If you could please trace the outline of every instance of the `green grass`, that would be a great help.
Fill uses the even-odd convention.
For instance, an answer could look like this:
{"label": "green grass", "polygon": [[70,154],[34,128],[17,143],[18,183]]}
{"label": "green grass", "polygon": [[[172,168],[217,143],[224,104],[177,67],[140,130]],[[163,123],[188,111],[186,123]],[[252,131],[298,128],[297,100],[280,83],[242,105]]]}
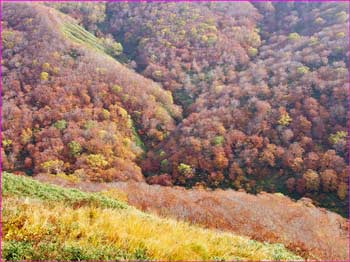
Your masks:
{"label": "green grass", "polygon": [[4,172],[2,175],[2,196],[15,196],[28,197],[36,199],[40,199],[48,201],[61,201],[70,206],[91,204],[106,208],[112,208],[123,209],[128,208],[127,204],[122,202],[105,196],[100,193],[88,193],[75,189],[68,189],[53,185],[48,184],[44,184],[29,178],[21,176],[15,176],[11,174]]}
{"label": "green grass", "polygon": [[99,39],[89,32],[82,27],[74,23],[68,22],[64,22],[63,21],[61,30],[68,38],[75,42],[86,46],[86,45],[94,49],[99,50],[105,53],[107,53],[105,47],[101,44]]}
{"label": "green grass", "polygon": [[68,21],[64,21],[60,23],[60,28],[63,33],[66,37],[74,42],[93,49],[94,50],[106,55],[111,58],[116,59],[116,57],[120,55],[119,52],[122,52],[122,45],[118,53],[119,54],[115,53],[115,49],[114,49],[113,45],[118,45],[118,42],[111,42],[108,44],[105,39],[99,38],[83,28],[83,27],[73,22]]}
{"label": "green grass", "polygon": [[[3,260],[122,260],[126,259],[159,260],[303,260],[292,253],[281,244],[273,244],[263,243],[229,233],[206,229],[184,222],[162,218],[149,214],[144,213],[113,198],[105,196],[99,193],[86,193],[72,189],[67,189],[38,182],[28,177],[22,177],[3,172]],[[77,206],[75,204],[86,203]]]}
{"label": "green grass", "polygon": [[147,259],[141,249],[138,250],[133,253],[128,253],[122,250],[107,245],[92,250],[73,245],[68,245],[52,242],[45,242],[37,244],[33,242],[23,241],[8,241],[3,243],[3,258],[7,260],[22,260],[26,259],[39,260],[47,260],[47,258],[53,255],[58,260],[70,260],[74,261],[89,260],[116,260]]}

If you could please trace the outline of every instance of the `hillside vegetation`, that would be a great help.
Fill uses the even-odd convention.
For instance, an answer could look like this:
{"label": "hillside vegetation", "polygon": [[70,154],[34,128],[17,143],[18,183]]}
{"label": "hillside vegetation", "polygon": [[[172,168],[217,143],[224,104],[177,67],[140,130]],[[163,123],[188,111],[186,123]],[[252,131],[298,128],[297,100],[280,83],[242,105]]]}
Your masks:
{"label": "hillside vegetation", "polygon": [[129,180],[143,181],[143,176],[137,162],[142,155],[145,147],[141,138],[145,138],[145,145],[152,145],[167,135],[175,126],[174,118],[181,115],[179,108],[173,104],[171,94],[163,90],[160,86],[128,69],[113,58],[120,52],[118,43],[102,38],[98,39],[81,27],[71,18],[41,4],[4,4],[3,13],[3,86],[3,98],[5,102],[3,108],[3,165],[5,170],[22,171],[32,175],[41,172],[56,174],[60,173],[73,174],[78,177],[98,181]]}
{"label": "hillside vegetation", "polygon": [[[1,167],[4,172],[4,259],[55,259],[59,260],[110,259],[213,260],[227,259],[262,260],[314,259],[319,260],[349,260],[349,144],[348,124],[349,42],[349,3],[345,2],[184,2],[32,2],[2,3],[2,126]],[[76,189],[66,189],[36,182],[35,180],[68,186]]]}
{"label": "hillside vegetation", "polygon": [[347,101],[349,56],[348,3],[266,3],[262,4],[233,2],[221,3],[153,3],[145,5],[126,3],[108,3],[106,9],[109,31],[127,47],[132,46],[140,73],[153,79],[172,92],[176,102],[183,106],[185,118],[170,135],[154,149],[149,151],[142,165],[143,172],[151,183],[187,186],[199,185],[215,188],[233,188],[255,193],[262,191],[282,192],[296,198],[306,196],[318,203],[347,216],[348,196],[349,154],[347,140]]}
{"label": "hillside vegetation", "polygon": [[126,200],[129,204],[147,212],[151,212],[164,217],[170,217],[201,225],[209,228],[227,231],[259,241],[267,241],[271,243],[281,243],[289,249],[305,258],[320,260],[347,260],[349,256],[349,238],[348,234],[349,226],[349,221],[339,215],[313,205],[311,199],[303,198],[296,202],[280,193],[273,194],[264,192],[254,195],[232,190],[211,190],[198,188],[188,189],[181,187],[166,187],[158,185],[149,185],[145,183],[117,182],[103,184],[94,182],[72,181],[53,175],[49,176],[42,174],[35,177],[39,181],[56,184],[62,186],[76,188],[91,192],[107,191],[118,192],[116,195]]}
{"label": "hillside vegetation", "polygon": [[8,4],[4,6],[4,109],[4,168],[12,171],[64,173],[97,181],[144,180],[152,184],[233,188],[256,194],[261,191],[282,192],[295,198],[310,197],[318,204],[347,216],[348,168],[348,150],[346,144],[346,94],[348,79],[348,5],[344,3],[155,3],[123,3],[92,3],[88,5],[65,3],[25,4]]}
{"label": "hillside vegetation", "polygon": [[118,200],[95,193],[86,193],[73,189],[66,189],[56,186],[43,184],[28,178],[16,176],[3,172],[3,258],[8,260],[39,259],[77,260],[94,259],[100,260],[123,259],[190,260],[275,260],[279,259],[288,260],[302,260],[288,251],[280,244],[264,244],[228,233],[205,229],[183,222],[167,219],[162,219],[150,214],[143,213]]}

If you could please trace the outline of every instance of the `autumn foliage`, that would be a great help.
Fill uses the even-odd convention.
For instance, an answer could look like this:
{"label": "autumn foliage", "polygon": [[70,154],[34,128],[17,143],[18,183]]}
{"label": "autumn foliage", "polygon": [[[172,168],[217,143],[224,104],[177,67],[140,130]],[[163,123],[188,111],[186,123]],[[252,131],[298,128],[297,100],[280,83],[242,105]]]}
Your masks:
{"label": "autumn foliage", "polygon": [[[138,70],[143,74],[162,84],[164,88],[172,91],[176,102],[183,106],[185,118],[171,134],[154,149],[149,151],[142,165],[144,173],[148,176],[159,175],[163,177],[148,179],[152,184],[163,180],[165,174],[170,175],[174,184],[187,186],[196,184],[212,187],[230,187],[256,193],[262,190],[287,192],[295,197],[307,196],[324,205],[347,212],[345,185],[349,182],[345,170],[349,169],[346,125],[348,72],[348,54],[347,5],[339,3],[328,4],[272,3],[261,4],[239,3],[176,3],[152,4],[110,3],[107,7],[111,32],[127,46],[130,56],[135,58]],[[181,171],[186,164],[188,171]],[[165,170],[162,163],[167,163]]]}
{"label": "autumn foliage", "polygon": [[143,155],[143,148],[138,142],[141,135],[149,145],[159,142],[175,127],[174,117],[180,117],[182,111],[173,104],[171,94],[161,89],[159,85],[138,75],[120,64],[108,55],[68,39],[60,29],[64,22],[75,23],[72,19],[42,5],[14,4],[5,4],[3,12],[3,29],[4,33],[3,44],[3,117],[3,165],[6,170],[22,170],[30,174],[41,172],[74,174],[82,178],[107,181],[133,179],[137,181],[144,179],[136,160]]}
{"label": "autumn foliage", "polygon": [[57,174],[63,173],[94,181],[146,180],[150,184],[229,188],[255,193],[263,191],[285,193],[295,198],[310,197],[318,204],[331,208],[343,214],[347,214],[349,155],[347,136],[347,91],[349,78],[348,43],[348,5],[344,3],[214,3],[153,3],[109,2],[84,5],[78,3],[6,4],[3,9],[3,140],[2,152],[4,169],[35,174],[42,172]]}

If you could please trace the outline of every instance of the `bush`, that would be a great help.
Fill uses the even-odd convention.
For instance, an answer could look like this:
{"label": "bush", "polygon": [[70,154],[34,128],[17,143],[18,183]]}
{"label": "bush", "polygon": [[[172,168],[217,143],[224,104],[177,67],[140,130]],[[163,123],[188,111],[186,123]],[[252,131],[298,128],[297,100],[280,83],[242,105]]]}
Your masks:
{"label": "bush", "polygon": [[51,67],[49,63],[45,63],[42,65],[42,69],[45,71],[49,71]]}
{"label": "bush", "polygon": [[219,146],[223,145],[224,141],[224,137],[222,136],[216,136],[213,141],[214,145],[219,145]]}
{"label": "bush", "polygon": [[330,143],[334,145],[335,144],[337,144],[345,140],[346,140],[347,136],[347,132],[345,131],[339,131],[334,134],[331,134],[329,138]]}
{"label": "bush", "polygon": [[58,129],[61,130],[63,130],[67,128],[67,124],[66,120],[62,119],[64,120],[60,120],[56,122],[55,122],[53,126]]}
{"label": "bush", "polygon": [[87,158],[87,162],[90,167],[95,168],[102,168],[107,166],[108,164],[108,162],[103,155],[99,154],[90,154]]}
{"label": "bush", "polygon": [[89,120],[85,122],[83,127],[84,127],[85,130],[88,130],[97,126],[97,122],[93,120]]}
{"label": "bush", "polygon": [[123,90],[122,87],[116,84],[112,86],[112,91],[118,94],[119,93]]}
{"label": "bush", "polygon": [[285,113],[283,113],[278,121],[278,124],[284,126],[288,126],[292,120],[292,119],[286,111]]}
{"label": "bush", "polygon": [[57,174],[62,172],[63,170],[64,162],[61,160],[50,160],[41,164],[41,168],[47,173],[50,174],[54,173]]}
{"label": "bush", "polygon": [[257,48],[249,47],[248,50],[248,55],[251,57],[255,57],[258,53],[258,52]]}
{"label": "bush", "polygon": [[178,172],[179,170],[180,174],[184,175],[186,177],[191,177],[193,174],[193,170],[190,165],[189,165],[182,163],[178,166]]}
{"label": "bush", "polygon": [[[4,210],[3,214],[6,227],[3,232],[6,241],[25,239],[32,241],[35,253],[30,257],[30,246],[24,243],[24,248],[18,248],[27,256],[18,256],[12,259],[51,260],[109,260],[124,259],[181,260],[211,260],[217,256],[230,260],[240,259],[245,260],[266,260],[273,259],[275,252],[281,249],[274,244],[258,243],[247,238],[198,227],[185,222],[161,218],[140,211],[114,199],[114,191],[111,198],[98,193],[88,193],[73,189],[69,189],[39,182],[30,178],[15,176],[8,173],[3,173],[3,182]],[[301,258],[284,249],[285,260],[297,260]],[[19,250],[12,247],[11,250]]]}
{"label": "bush", "polygon": [[161,171],[163,172],[167,172],[169,167],[169,163],[168,159],[163,159],[161,162]]}
{"label": "bush", "polygon": [[40,78],[42,81],[47,81],[49,77],[49,74],[48,73],[43,71],[42,73],[41,71]]}
{"label": "bush", "polygon": [[104,38],[103,40],[102,38],[102,43],[105,48],[106,53],[114,57],[116,57],[120,55],[123,51],[123,46],[119,43],[114,41],[113,39],[109,38]]}
{"label": "bush", "polygon": [[8,147],[12,145],[12,140],[10,139],[3,139],[2,142],[3,149],[4,148]]}
{"label": "bush", "polygon": [[296,41],[300,39],[301,38],[299,34],[295,32],[294,33],[290,33],[288,37],[288,39],[292,41]]}
{"label": "bush", "polygon": [[82,151],[82,148],[79,142],[75,141],[71,141],[68,145],[69,151],[70,149],[70,154],[75,157],[79,156]]}
{"label": "bush", "polygon": [[297,72],[299,75],[303,75],[309,72],[311,70],[306,66],[301,66],[297,68]]}

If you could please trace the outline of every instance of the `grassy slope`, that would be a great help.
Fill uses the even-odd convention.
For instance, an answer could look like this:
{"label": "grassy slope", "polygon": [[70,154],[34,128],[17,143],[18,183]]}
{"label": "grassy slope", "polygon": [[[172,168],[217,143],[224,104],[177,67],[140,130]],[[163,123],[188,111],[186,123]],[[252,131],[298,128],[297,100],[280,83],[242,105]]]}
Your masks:
{"label": "grassy slope", "polygon": [[129,259],[190,260],[225,259],[274,260],[281,259],[292,260],[301,259],[285,249],[281,244],[270,244],[262,243],[231,234],[205,229],[186,223],[168,219],[163,219],[139,211],[116,199],[111,198],[100,193],[88,193],[40,183],[29,178],[16,176],[3,172],[3,258],[16,260],[21,259],[49,259],[70,260],[93,259]]}
{"label": "grassy slope", "polygon": [[105,47],[101,44],[99,43],[99,39],[94,36],[94,35],[87,31],[85,29],[78,25],[70,22],[64,22],[62,23],[62,27],[61,29],[66,36],[72,40],[78,43],[83,45],[92,47],[93,48],[101,51],[107,53]]}

